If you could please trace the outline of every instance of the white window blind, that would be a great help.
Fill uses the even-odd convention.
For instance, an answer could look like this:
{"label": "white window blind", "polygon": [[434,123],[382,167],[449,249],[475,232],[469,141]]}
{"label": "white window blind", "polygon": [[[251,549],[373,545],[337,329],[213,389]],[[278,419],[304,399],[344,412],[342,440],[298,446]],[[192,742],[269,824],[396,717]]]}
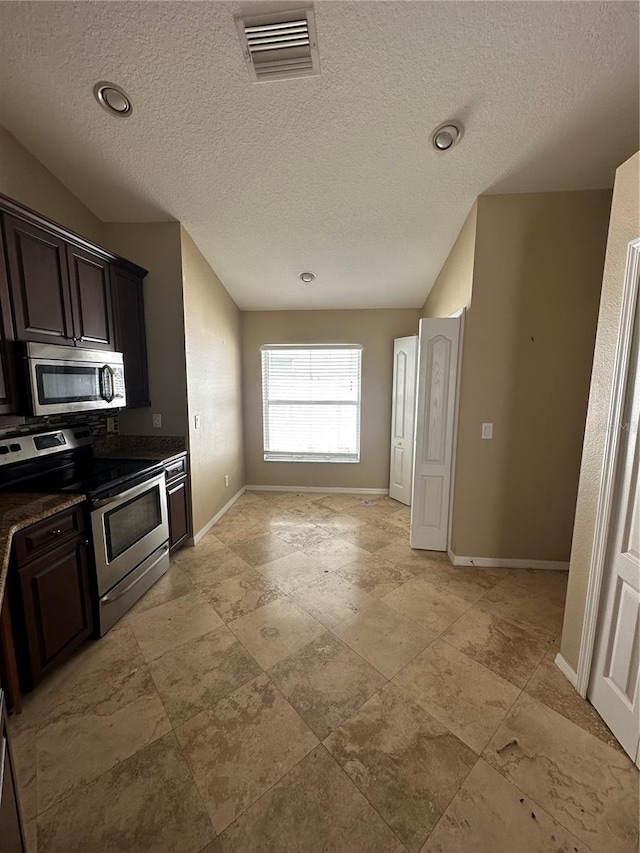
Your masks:
{"label": "white window blind", "polygon": [[359,462],[360,428],[361,347],[353,345],[264,345],[262,349],[264,455],[265,461],[336,462]]}

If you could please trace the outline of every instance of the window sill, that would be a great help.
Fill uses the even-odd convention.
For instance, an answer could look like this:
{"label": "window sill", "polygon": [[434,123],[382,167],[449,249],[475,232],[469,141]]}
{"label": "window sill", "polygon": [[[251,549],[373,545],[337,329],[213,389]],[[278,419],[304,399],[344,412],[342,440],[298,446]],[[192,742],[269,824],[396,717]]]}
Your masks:
{"label": "window sill", "polygon": [[274,462],[309,463],[352,464],[358,464],[360,460],[359,456],[348,456],[314,455],[301,455],[289,454],[265,453],[263,458],[265,462]]}

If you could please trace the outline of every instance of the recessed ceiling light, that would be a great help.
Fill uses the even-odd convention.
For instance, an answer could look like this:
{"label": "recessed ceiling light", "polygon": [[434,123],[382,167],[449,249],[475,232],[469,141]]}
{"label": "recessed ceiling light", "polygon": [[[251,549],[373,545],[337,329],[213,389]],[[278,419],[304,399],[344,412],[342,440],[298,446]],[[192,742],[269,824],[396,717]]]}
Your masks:
{"label": "recessed ceiling light", "polygon": [[299,278],[305,283],[311,283],[316,277],[315,273],[307,271],[299,274]]}
{"label": "recessed ceiling light", "polygon": [[133,106],[129,97],[121,87],[115,84],[105,81],[101,81],[94,86],[94,95],[101,106],[111,114],[121,117],[127,117],[131,115],[133,110]]}
{"label": "recessed ceiling light", "polygon": [[431,140],[432,144],[436,151],[442,152],[447,151],[455,147],[461,139],[464,133],[464,129],[463,125],[455,121],[450,120],[438,126],[432,133]]}

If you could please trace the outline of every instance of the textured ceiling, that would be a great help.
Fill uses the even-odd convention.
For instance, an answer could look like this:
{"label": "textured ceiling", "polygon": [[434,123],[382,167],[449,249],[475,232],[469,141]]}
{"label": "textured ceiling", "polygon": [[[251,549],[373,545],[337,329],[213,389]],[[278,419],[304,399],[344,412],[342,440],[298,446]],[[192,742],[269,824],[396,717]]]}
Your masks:
{"label": "textured ceiling", "polygon": [[[621,2],[315,2],[322,76],[252,85],[239,46],[233,16],[305,4],[210,2],[0,2],[0,105],[3,124],[102,219],[118,221],[178,219],[183,223],[241,308],[328,308],[421,306],[475,197],[481,193],[565,190],[612,186],[615,167],[638,148],[638,4]],[[103,78],[121,84],[134,99],[134,115],[126,120],[111,118],[93,101],[92,85]],[[430,150],[429,133],[442,120],[455,117],[463,121],[467,129],[460,146],[445,156]],[[308,269],[318,274],[311,287],[298,282],[298,272]]]}

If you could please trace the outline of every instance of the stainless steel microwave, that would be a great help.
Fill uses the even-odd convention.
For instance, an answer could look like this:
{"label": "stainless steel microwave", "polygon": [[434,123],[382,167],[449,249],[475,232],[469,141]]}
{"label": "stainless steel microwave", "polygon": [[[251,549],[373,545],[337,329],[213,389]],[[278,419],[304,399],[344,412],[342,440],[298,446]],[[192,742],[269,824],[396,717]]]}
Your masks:
{"label": "stainless steel microwave", "polygon": [[121,408],[126,406],[126,393],[122,353],[99,350],[91,350],[30,342],[26,344],[26,358],[31,406],[34,415],[40,415]]}

